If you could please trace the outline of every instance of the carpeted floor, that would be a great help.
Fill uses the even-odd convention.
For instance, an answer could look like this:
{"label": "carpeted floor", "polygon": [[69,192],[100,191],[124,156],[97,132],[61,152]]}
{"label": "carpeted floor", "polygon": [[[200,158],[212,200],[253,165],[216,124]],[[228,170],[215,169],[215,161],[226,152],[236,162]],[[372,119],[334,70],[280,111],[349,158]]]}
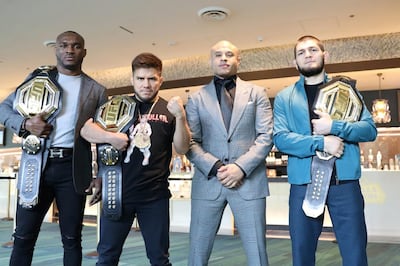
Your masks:
{"label": "carpeted floor", "polygon": [[[62,251],[58,227],[58,223],[44,223],[36,247],[32,266],[62,266]],[[217,236],[209,265],[212,266],[239,266],[246,265],[246,259],[241,244],[239,236]],[[400,266],[400,244],[395,244],[369,243],[368,248],[369,266]],[[149,265],[145,254],[144,245],[140,232],[132,230],[125,244],[125,247],[119,265],[144,266]],[[267,249],[271,266],[282,266],[291,265],[291,259],[290,240],[281,238],[276,238],[272,233],[267,239]],[[178,266],[187,266],[188,242],[188,234],[184,233],[171,233],[170,259],[173,265]],[[330,240],[321,240],[318,247],[317,256],[317,265],[324,266],[337,266],[341,265],[341,261],[337,245]],[[96,232],[96,227],[90,226],[84,226],[83,233],[83,254],[87,255],[95,251],[97,241]],[[0,245],[10,241],[13,225],[13,221],[0,221]],[[11,248],[0,247],[0,265],[4,266],[8,265]],[[97,260],[84,257],[82,266],[94,266]]]}

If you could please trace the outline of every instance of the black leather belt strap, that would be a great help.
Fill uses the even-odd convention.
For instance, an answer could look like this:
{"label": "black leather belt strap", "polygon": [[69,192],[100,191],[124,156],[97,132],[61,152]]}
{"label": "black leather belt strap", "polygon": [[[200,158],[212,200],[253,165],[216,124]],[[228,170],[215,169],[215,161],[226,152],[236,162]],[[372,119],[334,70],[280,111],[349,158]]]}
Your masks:
{"label": "black leather belt strap", "polygon": [[[105,143],[97,145],[98,177],[102,177],[102,191],[103,215],[109,219],[116,220],[120,218],[122,214],[122,153],[109,144]],[[130,96],[115,96],[97,109],[95,121],[106,131],[121,132],[127,132],[129,127],[135,122],[135,115],[136,103]]]}
{"label": "black leather belt strap", "polygon": [[332,178],[330,184],[332,186],[342,185],[352,183],[357,182],[357,180],[338,180],[334,178]]}
{"label": "black leather belt strap", "polygon": [[51,159],[60,159],[72,156],[73,154],[73,149],[71,148],[62,148],[52,147],[50,148],[49,149],[49,153],[48,158]]}
{"label": "black leather belt strap", "polygon": [[[104,216],[112,220],[117,220],[121,217],[122,213],[122,166],[121,168],[122,156],[120,152],[112,148],[111,144],[98,144],[97,147],[98,173],[97,175],[102,178],[102,194],[103,212]],[[107,165],[104,162],[111,158],[112,156],[112,163]]]}

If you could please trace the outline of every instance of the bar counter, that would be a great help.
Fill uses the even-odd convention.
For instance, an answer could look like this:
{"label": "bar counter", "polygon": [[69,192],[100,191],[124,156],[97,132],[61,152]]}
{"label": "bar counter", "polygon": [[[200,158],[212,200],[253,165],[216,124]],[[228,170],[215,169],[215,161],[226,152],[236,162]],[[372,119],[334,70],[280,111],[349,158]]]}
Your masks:
{"label": "bar counter", "polygon": [[[365,201],[365,213],[369,242],[400,243],[400,171],[370,170],[364,168],[360,182]],[[287,178],[271,178],[269,183],[271,195],[267,200],[267,225],[271,225],[288,226],[288,206],[289,190],[290,186],[287,182]],[[329,216],[326,211],[324,223],[324,227],[333,227]]]}

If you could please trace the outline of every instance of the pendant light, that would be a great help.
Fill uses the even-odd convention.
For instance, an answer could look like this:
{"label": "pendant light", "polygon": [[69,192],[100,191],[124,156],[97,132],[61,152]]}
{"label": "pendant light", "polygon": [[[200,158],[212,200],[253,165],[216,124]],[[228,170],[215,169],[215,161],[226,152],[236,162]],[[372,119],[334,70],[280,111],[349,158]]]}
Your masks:
{"label": "pendant light", "polygon": [[379,99],[375,99],[373,102],[372,109],[372,113],[373,119],[375,123],[388,123],[391,121],[391,117],[389,107],[388,100],[386,99],[382,99],[381,94],[381,85],[382,73],[377,73],[379,84]]}

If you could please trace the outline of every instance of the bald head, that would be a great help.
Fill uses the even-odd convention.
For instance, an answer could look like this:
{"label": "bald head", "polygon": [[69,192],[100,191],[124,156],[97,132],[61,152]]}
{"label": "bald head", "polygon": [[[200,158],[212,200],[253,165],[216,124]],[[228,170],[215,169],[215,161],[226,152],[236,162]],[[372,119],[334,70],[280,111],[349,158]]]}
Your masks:
{"label": "bald head", "polygon": [[236,54],[239,56],[240,52],[238,48],[233,44],[230,42],[226,40],[222,40],[213,45],[211,49],[211,57],[213,53],[213,52],[219,49],[223,48],[227,48],[231,50]]}
{"label": "bald head", "polygon": [[223,40],[216,43],[211,49],[210,60],[212,69],[215,75],[224,78],[232,76],[237,74],[238,67],[240,63],[240,52],[238,48],[230,42],[225,40]]}

